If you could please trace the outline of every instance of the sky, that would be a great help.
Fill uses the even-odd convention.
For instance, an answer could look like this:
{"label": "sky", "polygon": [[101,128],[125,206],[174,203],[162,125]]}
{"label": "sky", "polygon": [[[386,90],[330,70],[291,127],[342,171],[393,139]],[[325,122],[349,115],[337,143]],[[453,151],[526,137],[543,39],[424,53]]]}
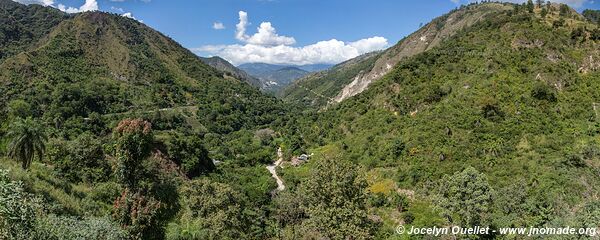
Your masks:
{"label": "sky", "polygon": [[[200,56],[220,56],[236,65],[252,62],[299,65],[310,64],[335,64],[372,51],[381,50],[391,46],[434,18],[472,0],[267,0],[12,0],[26,4],[39,4],[54,7],[69,13],[88,11],[102,11],[116,13],[142,22],[170,37]],[[568,4],[580,11],[584,9],[600,9],[600,0],[553,0]],[[525,0],[510,0],[510,2],[522,2]]]}

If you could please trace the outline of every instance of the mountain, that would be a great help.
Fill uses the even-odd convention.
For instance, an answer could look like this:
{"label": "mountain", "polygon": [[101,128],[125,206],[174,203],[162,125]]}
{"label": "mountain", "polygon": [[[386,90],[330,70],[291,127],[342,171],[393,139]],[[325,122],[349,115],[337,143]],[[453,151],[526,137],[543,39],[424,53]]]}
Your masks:
{"label": "mountain", "polygon": [[[444,30],[450,21],[470,21],[442,39],[424,34],[438,31],[427,26],[400,43],[414,43],[415,50],[408,52],[396,46],[401,55],[391,55],[402,59],[363,91],[337,104],[313,113],[305,113],[295,123],[299,130],[287,134],[302,137],[299,152],[314,152],[314,159],[348,159],[367,168],[369,178],[373,179],[369,189],[380,193],[383,199],[399,193],[409,199],[408,207],[395,213],[379,215],[384,219],[393,219],[396,214],[405,214],[403,219],[415,224],[434,225],[536,226],[568,224],[574,226],[596,226],[600,207],[597,196],[600,192],[600,150],[600,120],[598,111],[600,82],[600,28],[565,5],[554,4],[541,6],[489,3],[463,6],[437,22]],[[478,22],[468,20],[477,15]],[[387,224],[390,230],[395,224]]]}
{"label": "mountain", "polygon": [[200,57],[200,58],[204,63],[213,67],[231,77],[245,81],[256,87],[261,87],[262,85],[259,79],[251,76],[247,73],[241,69],[237,68],[227,61],[219,57],[216,56],[208,58]]}
{"label": "mountain", "polygon": [[[116,15],[99,12],[89,12],[66,16],[51,8],[45,8],[35,5],[26,6],[2,0],[3,13],[2,19],[23,15],[24,20],[16,21],[23,24],[3,24],[0,29],[5,32],[13,28],[18,29],[17,35],[9,34],[12,40],[3,47],[5,57],[0,66],[0,109],[13,100],[23,100],[33,104],[35,114],[48,119],[59,119],[63,122],[75,117],[86,117],[92,113],[109,114],[154,109],[198,105],[206,118],[201,121],[208,129],[220,132],[234,131],[250,124],[263,124],[271,120],[255,115],[263,111],[275,110],[278,101],[265,95],[241,79],[225,77],[216,69],[206,64],[198,57],[171,39],[135,20]],[[242,123],[234,123],[224,113],[235,115],[238,121],[245,119]],[[25,13],[32,14],[25,17]]]}
{"label": "mountain", "polygon": [[[10,0],[0,0],[0,155],[0,198],[12,200],[0,202],[1,208],[11,209],[0,213],[0,239],[165,239],[167,224],[175,229],[181,219],[176,213],[196,218],[193,196],[210,196],[214,194],[188,194],[184,189],[201,185],[218,191],[225,190],[232,198],[215,200],[219,202],[235,201],[236,208],[248,211],[229,214],[227,222],[237,222],[263,215],[263,206],[271,200],[270,192],[275,184],[265,167],[275,156],[272,125],[276,119],[282,120],[289,109],[279,100],[250,85],[242,75],[224,74],[229,66],[218,59],[207,60],[217,67],[210,66],[193,53],[163,34],[134,19],[102,12],[88,12],[66,15],[51,7],[18,4]],[[249,222],[227,229],[229,237],[208,237],[205,229],[214,229],[215,234],[226,235],[211,225],[202,230],[206,239],[266,238],[253,233],[253,237],[242,237],[265,222]],[[9,155],[11,142],[27,140],[37,138],[36,152],[40,153],[29,169],[21,169],[19,161],[27,161],[31,148],[26,144],[17,145],[20,156]],[[211,213],[197,218],[217,223],[224,222],[219,207],[206,207]]]}
{"label": "mountain", "polygon": [[509,9],[510,7],[503,4],[486,4],[468,8],[462,8],[444,15],[435,19],[418,30],[383,52],[368,54],[338,65],[327,71],[317,74],[310,75],[296,82],[283,91],[283,97],[288,101],[297,102],[317,106],[322,106],[332,103],[336,103],[355,95],[367,89],[369,85],[391,71],[394,66],[402,60],[432,49],[464,28],[486,19],[489,15]]}
{"label": "mountain", "polygon": [[57,25],[62,21],[70,17],[59,10],[52,8],[48,8],[37,5],[32,5],[28,7],[12,1],[0,1],[0,9],[3,9],[2,18],[0,18],[0,62],[7,58],[30,48],[46,35]]}
{"label": "mountain", "polygon": [[264,89],[268,91],[277,92],[287,86],[293,81],[306,75],[310,72],[319,71],[329,68],[332,65],[322,64],[300,65],[299,66],[289,65],[278,65],[262,63],[246,63],[237,67],[243,70],[249,74],[261,80]]}
{"label": "mountain", "polygon": [[266,73],[261,76],[261,81],[262,79],[264,85],[264,89],[270,91],[277,92],[295,80],[304,76],[310,72],[306,71],[296,67],[282,67],[282,68]]}

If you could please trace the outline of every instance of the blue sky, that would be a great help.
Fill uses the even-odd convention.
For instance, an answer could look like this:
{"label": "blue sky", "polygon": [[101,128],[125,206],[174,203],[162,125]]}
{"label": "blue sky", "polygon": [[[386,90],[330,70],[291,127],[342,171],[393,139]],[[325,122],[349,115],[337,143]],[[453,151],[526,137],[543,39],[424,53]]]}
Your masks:
{"label": "blue sky", "polygon": [[[407,35],[418,29],[419,25],[458,7],[460,3],[468,3],[468,0],[416,0],[412,1],[388,0],[14,0],[28,3],[37,2],[56,7],[69,12],[96,10],[125,14],[135,18],[171,37],[186,47],[203,56],[220,55],[237,64],[249,61],[259,61],[273,63],[286,63],[303,64],[324,62],[329,63],[336,63],[366,52],[381,49],[392,45]],[[561,0],[580,10],[587,8],[599,9],[598,0]],[[241,31],[235,27],[240,22],[241,10],[246,18],[243,35],[235,36]],[[259,27],[263,30],[263,34],[256,34]],[[260,25],[268,21],[270,25]]]}

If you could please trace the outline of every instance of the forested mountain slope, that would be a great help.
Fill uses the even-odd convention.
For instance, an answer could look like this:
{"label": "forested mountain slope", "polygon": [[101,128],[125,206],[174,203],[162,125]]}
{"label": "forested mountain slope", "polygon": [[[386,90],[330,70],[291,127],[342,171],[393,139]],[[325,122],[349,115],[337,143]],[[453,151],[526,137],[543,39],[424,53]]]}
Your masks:
{"label": "forested mountain slope", "polygon": [[199,57],[205,63],[223,72],[227,75],[229,75],[237,79],[243,80],[247,82],[256,87],[261,88],[262,84],[260,80],[250,75],[244,71],[234,66],[227,61],[217,56],[213,57],[207,57],[209,58]]}
{"label": "forested mountain slope", "polygon": [[[276,186],[264,166],[275,158],[275,133],[270,127],[283,119],[288,110],[279,99],[264,94],[244,80],[221,72],[203,62],[199,57],[164,35],[133,19],[102,12],[88,12],[68,15],[50,7],[18,4],[10,0],[0,0],[0,156],[0,184],[2,201],[0,208],[10,210],[0,212],[0,239],[165,239],[167,232],[167,222],[173,234],[190,232],[176,229],[189,226],[188,222],[195,221],[207,239],[226,235],[232,238],[244,238],[251,229],[260,229],[267,220],[264,216],[270,200],[269,192]],[[210,196],[220,202],[219,193],[234,195],[230,200],[245,212],[230,213],[226,232],[212,223],[221,222],[220,208],[206,205],[207,215],[200,216],[190,213],[202,208],[192,202],[200,196]],[[37,141],[34,149],[16,142],[32,137]],[[248,233],[253,238],[264,238],[266,231]]]}
{"label": "forested mountain slope", "polygon": [[69,16],[56,9],[47,8],[37,5],[27,6],[7,0],[2,0],[0,3],[0,63],[6,58],[32,47],[36,43],[50,31],[54,27]]}
{"label": "forested mountain slope", "polygon": [[391,71],[394,66],[402,60],[433,48],[437,46],[446,39],[453,36],[460,30],[487,18],[494,13],[509,9],[509,5],[498,3],[489,3],[491,4],[478,5],[471,8],[462,8],[451,12],[435,19],[418,30],[405,38],[392,47],[378,54],[369,54],[341,64],[330,70],[317,74],[311,75],[299,80],[284,91],[284,98],[288,101],[299,102],[316,106],[323,106],[329,103],[336,103],[355,95],[367,89],[369,85]]}
{"label": "forested mountain slope", "polygon": [[[215,126],[220,124],[218,131],[226,131],[239,129],[244,125],[265,123],[269,120],[253,118],[263,111],[271,111],[276,104],[264,104],[278,102],[274,98],[265,96],[245,82],[232,78],[225,78],[215,69],[205,64],[195,55],[172,40],[132,19],[98,12],[79,14],[63,21],[38,43],[35,48],[24,51],[3,61],[0,65],[0,90],[3,94],[0,98],[0,106],[4,107],[11,100],[19,99],[32,103],[37,114],[42,115],[47,119],[64,121],[74,117],[86,117],[93,112],[101,114],[114,113],[155,108],[167,108],[200,104],[206,118],[204,123]],[[241,113],[236,119],[229,119],[226,112],[234,114]],[[242,120],[238,118],[250,117]]]}
{"label": "forested mountain slope", "polygon": [[[350,160],[368,167],[373,180],[370,190],[382,192],[383,196],[393,196],[396,191],[413,199],[408,205],[405,221],[417,226],[440,225],[455,225],[528,226],[597,224],[599,219],[588,214],[599,213],[600,154],[598,105],[600,101],[600,29],[595,23],[589,22],[565,5],[545,5],[528,9],[527,5],[509,5],[508,9],[494,12],[471,26],[466,27],[429,50],[404,59],[379,81],[375,82],[365,91],[325,111],[311,115],[306,114],[297,123],[303,144],[319,154]],[[459,11],[469,12],[496,4],[470,5]],[[424,201],[431,206],[423,209]],[[460,186],[458,192],[451,186]]]}

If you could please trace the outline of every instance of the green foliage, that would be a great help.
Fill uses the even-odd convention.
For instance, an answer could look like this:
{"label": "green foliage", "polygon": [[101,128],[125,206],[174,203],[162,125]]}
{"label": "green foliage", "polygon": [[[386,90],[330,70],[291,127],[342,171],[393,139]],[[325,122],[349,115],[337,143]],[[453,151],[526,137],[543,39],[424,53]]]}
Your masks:
{"label": "green foliage", "polygon": [[17,118],[16,121],[11,124],[10,129],[6,136],[11,140],[8,146],[8,156],[21,162],[23,169],[28,169],[36,155],[42,160],[45,150],[45,146],[47,139],[43,126],[37,121],[31,118],[23,119]]}
{"label": "green foliage", "polygon": [[493,191],[489,185],[486,176],[470,166],[469,167],[461,172],[458,172],[451,176],[446,176],[440,180],[439,185],[435,191],[439,196],[438,205],[446,211],[445,215],[450,221],[463,226],[482,226],[489,222],[488,215],[491,211]]}
{"label": "green foliage", "polygon": [[529,13],[533,13],[534,9],[534,4],[532,0],[528,0],[526,4],[527,10],[528,8]]}
{"label": "green foliage", "polygon": [[117,160],[117,178],[125,187],[134,190],[138,188],[137,184],[141,177],[141,171],[142,161],[149,156],[153,139],[151,125],[149,122],[139,119],[124,119],[115,129],[113,135],[116,143],[115,147]]}
{"label": "green foliage", "polygon": [[586,19],[590,21],[598,24],[599,22],[600,24],[600,10],[587,9],[583,11],[582,14]]}
{"label": "green foliage", "polygon": [[556,102],[557,100],[556,93],[549,87],[545,84],[541,83],[540,84],[536,84],[533,89],[531,95],[532,97],[538,100],[545,100],[551,102]]}
{"label": "green foliage", "polygon": [[26,101],[20,100],[14,100],[8,103],[8,116],[12,119],[18,118],[22,118],[24,119],[28,117],[32,117],[32,106],[28,103]]}
{"label": "green foliage", "polygon": [[243,223],[240,217],[242,210],[240,203],[241,198],[239,193],[226,184],[214,182],[207,179],[202,178],[191,181],[181,188],[181,195],[186,197],[182,199],[181,205],[183,206],[181,219],[176,223],[170,224],[167,231],[167,239],[240,239],[244,234],[242,229]]}
{"label": "green foliage", "polygon": [[316,162],[311,171],[311,176],[304,182],[300,184],[298,195],[302,200],[302,206],[306,212],[307,218],[303,223],[302,228],[326,238],[337,239],[344,239],[351,236],[356,238],[365,239],[370,238],[376,228],[376,224],[367,217],[366,204],[366,190],[367,184],[358,167],[346,160],[338,158],[323,158]]}
{"label": "green foliage", "polygon": [[126,232],[108,218],[102,218],[88,217],[81,219],[73,217],[64,216],[48,215],[37,220],[36,225],[36,239],[63,240],[90,239],[107,240],[113,240],[128,239]]}
{"label": "green foliage", "polygon": [[161,203],[152,197],[143,195],[139,192],[132,194],[127,188],[117,200],[116,198],[113,209],[113,217],[127,232],[130,237],[134,239],[160,239],[164,238],[164,231],[161,226],[161,220],[159,217],[159,212],[161,207]]}
{"label": "green foliage", "polygon": [[559,9],[559,15],[562,17],[570,17],[571,12],[571,8],[568,5],[564,4],[561,3]]}
{"label": "green foliage", "polygon": [[5,239],[28,239],[33,235],[35,227],[35,220],[40,207],[40,199],[25,191],[21,182],[16,182],[9,179],[7,170],[0,169],[0,238]]}
{"label": "green foliage", "polygon": [[175,134],[167,144],[169,156],[175,163],[179,165],[181,170],[190,178],[193,178],[212,171],[216,168],[208,155],[208,152],[203,145],[202,141],[198,136],[194,135],[187,136],[180,134]]}
{"label": "green foliage", "polygon": [[111,170],[108,161],[106,160],[101,141],[97,139],[89,133],[84,133],[74,140],[66,142],[58,139],[53,139],[49,142],[47,155],[49,162],[53,164],[59,174],[73,182],[78,182],[82,181],[92,183],[100,181],[107,181]]}

